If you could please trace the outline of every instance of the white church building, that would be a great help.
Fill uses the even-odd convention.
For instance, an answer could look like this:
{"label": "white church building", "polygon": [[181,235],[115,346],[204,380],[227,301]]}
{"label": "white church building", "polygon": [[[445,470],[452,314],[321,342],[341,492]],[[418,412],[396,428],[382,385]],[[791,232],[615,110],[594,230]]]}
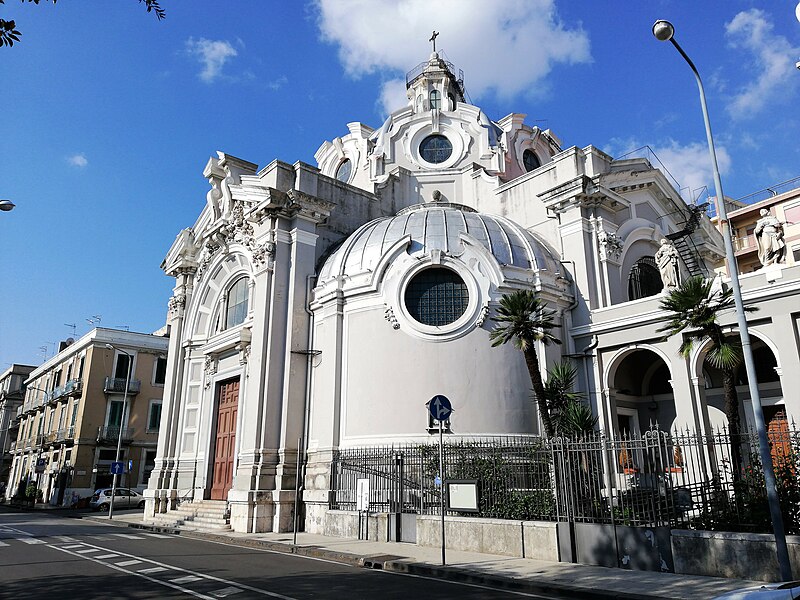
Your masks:
{"label": "white church building", "polygon": [[[157,458],[146,492],[148,519],[173,510],[179,502],[224,501],[235,532],[286,531],[292,529],[297,465],[302,464],[304,529],[322,532],[329,501],[331,456],[336,449],[430,440],[433,425],[424,404],[435,394],[445,394],[455,407],[449,425],[453,437],[536,436],[541,430],[522,353],[511,346],[491,347],[492,316],[503,293],[532,288],[556,314],[554,333],[564,344],[537,348],[543,370],[566,356],[575,361],[585,393],[605,432],[638,431],[657,421],[662,428],[689,427],[701,432],[725,422],[720,373],[704,363],[702,347],[688,360],[678,356],[679,339],[662,340],[661,279],[654,257],[665,237],[681,252],[680,275],[711,274],[723,264],[723,239],[704,212],[686,204],[668,178],[645,158],[615,160],[595,147],[564,147],[554,132],[525,124],[525,115],[514,113],[496,121],[465,99],[462,75],[436,53],[407,75],[408,105],[392,113],[378,129],[352,122],[343,136],[323,143],[315,155],[317,166],[274,161],[262,167],[222,152],[210,158],[203,172],[211,186],[195,224],[179,233],[161,268],[176,281],[168,312],[170,344]],[[768,417],[800,413],[800,406],[785,406],[782,389],[800,389],[797,305],[800,266],[789,266],[770,277],[758,272],[741,277],[746,302],[762,305],[750,334],[763,375],[763,400]],[[733,314],[719,317],[733,327]]]}

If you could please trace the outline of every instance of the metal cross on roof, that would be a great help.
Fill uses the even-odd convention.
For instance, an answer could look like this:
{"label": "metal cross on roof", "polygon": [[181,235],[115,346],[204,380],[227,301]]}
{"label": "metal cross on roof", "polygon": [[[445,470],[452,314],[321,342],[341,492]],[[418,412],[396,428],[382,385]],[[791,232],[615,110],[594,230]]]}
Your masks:
{"label": "metal cross on roof", "polygon": [[429,39],[433,44],[433,52],[436,52],[436,37],[438,37],[439,33],[434,30],[430,39]]}

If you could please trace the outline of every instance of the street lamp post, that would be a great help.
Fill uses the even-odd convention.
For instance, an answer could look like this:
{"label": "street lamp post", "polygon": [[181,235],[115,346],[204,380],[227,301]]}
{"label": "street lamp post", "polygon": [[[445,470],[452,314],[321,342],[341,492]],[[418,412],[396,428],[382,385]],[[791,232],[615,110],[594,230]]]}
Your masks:
{"label": "street lamp post", "polygon": [[732,242],[731,234],[708,113],[704,89],[699,73],[691,60],[674,38],[674,26],[667,20],[657,20],[653,26],[653,35],[660,41],[670,41],[690,67],[695,76],[699,91],[716,191],[718,219],[721,223],[729,274],[734,301],[750,395],[759,442],[760,457],[764,472],[766,489],[776,545],[777,556],[781,577],[785,581],[792,580],[792,574],[779,499],[777,493],[773,464],[766,430],[749,333],[740,287],[738,268]]}
{"label": "street lamp post", "polygon": [[[123,404],[119,427],[115,462],[120,463],[121,448],[123,433],[123,426],[125,423],[125,419],[127,408],[127,398],[131,376],[132,365],[133,361],[133,356],[124,350],[117,348],[111,344],[106,344],[106,348],[118,351],[128,357],[128,366],[123,398]],[[112,476],[112,494],[109,506],[109,519],[113,519],[113,509],[116,495],[117,481],[118,475],[115,471]]]}
{"label": "street lamp post", "polygon": [[2,199],[1,201],[0,199],[0,211],[7,212],[12,210],[15,206],[15,204],[11,201],[6,199]]}

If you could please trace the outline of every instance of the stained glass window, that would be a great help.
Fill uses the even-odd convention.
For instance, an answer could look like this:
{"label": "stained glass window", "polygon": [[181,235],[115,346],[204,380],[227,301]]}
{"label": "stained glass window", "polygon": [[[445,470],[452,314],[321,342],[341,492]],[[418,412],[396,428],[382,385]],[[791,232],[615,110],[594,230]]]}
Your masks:
{"label": "stained glass window", "polygon": [[434,326],[442,326],[452,323],[462,316],[467,309],[469,298],[467,287],[461,278],[453,271],[443,268],[429,268],[418,273],[409,283],[405,291],[405,304],[408,311],[413,318],[422,324]]}

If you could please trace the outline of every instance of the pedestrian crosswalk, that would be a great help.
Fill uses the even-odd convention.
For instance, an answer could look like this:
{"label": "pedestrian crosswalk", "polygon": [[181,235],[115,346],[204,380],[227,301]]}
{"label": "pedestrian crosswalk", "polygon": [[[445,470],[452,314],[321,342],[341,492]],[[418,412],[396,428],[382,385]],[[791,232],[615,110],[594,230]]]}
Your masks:
{"label": "pedestrian crosswalk", "polygon": [[[0,560],[4,552],[13,551],[14,545],[35,545],[60,551],[79,559],[91,561],[128,574],[144,578],[151,582],[182,591],[194,597],[209,600],[229,598],[236,600],[237,595],[247,591],[279,600],[296,600],[291,597],[202,573],[193,571],[124,552],[107,544],[97,545],[98,543],[127,540],[145,540],[155,538],[171,538],[175,536],[145,532],[139,534],[115,533],[103,535],[73,536],[47,536],[37,537],[22,531],[0,526]],[[134,547],[126,545],[126,549]]]}

